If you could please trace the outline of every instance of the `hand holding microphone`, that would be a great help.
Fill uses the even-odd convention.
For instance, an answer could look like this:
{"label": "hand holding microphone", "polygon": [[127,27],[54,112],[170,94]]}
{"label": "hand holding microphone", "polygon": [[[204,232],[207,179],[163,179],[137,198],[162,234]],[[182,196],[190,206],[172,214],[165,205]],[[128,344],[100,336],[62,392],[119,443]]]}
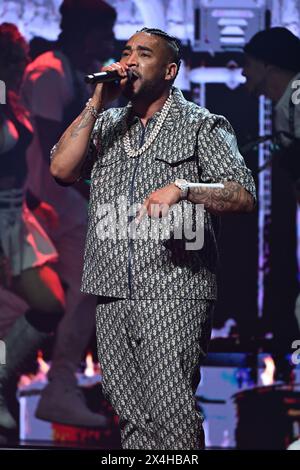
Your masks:
{"label": "hand holding microphone", "polygon": [[105,106],[110,102],[116,99],[121,93],[128,80],[131,80],[132,76],[132,73],[128,66],[119,62],[117,62],[102,68],[101,72],[92,74],[85,77],[85,81],[89,83],[97,83],[95,90],[93,99],[94,101],[94,97],[98,100],[100,100],[101,106]]}
{"label": "hand holding microphone", "polygon": [[[118,70],[113,70],[111,71],[103,71],[91,74],[85,76],[85,82],[88,83],[92,84],[105,83],[110,82],[121,81],[122,77],[119,74]],[[132,76],[132,71],[128,69],[127,74],[127,78],[130,80]]]}

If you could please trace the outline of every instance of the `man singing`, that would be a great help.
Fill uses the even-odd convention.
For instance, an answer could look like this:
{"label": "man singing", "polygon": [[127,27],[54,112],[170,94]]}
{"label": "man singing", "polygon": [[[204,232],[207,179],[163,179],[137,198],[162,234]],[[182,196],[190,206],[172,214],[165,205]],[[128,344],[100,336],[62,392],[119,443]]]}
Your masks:
{"label": "man singing", "polygon": [[[103,370],[102,384],[105,395],[119,416],[123,449],[202,449],[204,445],[202,417],[197,408],[194,396],[200,377],[200,365],[206,355],[211,329],[212,315],[216,298],[216,274],[217,252],[215,230],[219,215],[228,212],[251,212],[255,203],[255,187],[251,174],[238,150],[234,132],[227,120],[185,100],[180,90],[173,86],[180,64],[180,53],[177,40],[160,30],[144,28],[129,39],[119,62],[106,67],[102,71],[117,71],[121,81],[97,85],[94,95],[80,115],[65,132],[52,151],[51,172],[58,182],[71,184],[84,175],[92,156],[91,191],[82,291],[99,296],[96,317],[99,361]],[[197,237],[197,231],[204,231],[204,244],[190,243],[190,232],[178,237],[178,224],[186,222],[186,217],[175,217],[168,237],[156,235],[174,208],[181,208],[181,214],[190,214],[188,221]],[[104,107],[122,94],[130,100],[127,107],[103,111]],[[151,221],[151,236],[145,236],[145,226]],[[200,222],[198,207],[202,208],[204,227]],[[120,220],[116,225],[116,213],[121,212]]]}

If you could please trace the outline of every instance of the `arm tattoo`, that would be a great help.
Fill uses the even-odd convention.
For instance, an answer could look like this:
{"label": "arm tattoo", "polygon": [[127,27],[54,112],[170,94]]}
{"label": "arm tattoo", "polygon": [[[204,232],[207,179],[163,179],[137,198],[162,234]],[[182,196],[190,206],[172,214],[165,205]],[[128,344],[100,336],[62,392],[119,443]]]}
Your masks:
{"label": "arm tattoo", "polygon": [[233,182],[224,182],[224,189],[192,188],[189,189],[189,193],[188,200],[194,203],[203,204],[207,210],[217,215],[228,212],[248,212],[252,211],[254,204],[253,198],[250,193],[243,188],[240,184],[232,181]]}
{"label": "arm tattoo", "polygon": [[94,118],[89,111],[90,110],[84,109],[82,113],[80,115],[75,121],[71,127],[71,137],[74,138],[78,136],[81,129],[86,128],[90,123],[94,121]]}
{"label": "arm tattoo", "polygon": [[54,160],[56,154],[58,150],[60,150],[69,133],[68,130],[70,131],[70,137],[73,138],[77,137],[79,134],[80,130],[88,126],[93,119],[93,115],[92,117],[88,110],[84,109],[83,111],[75,120],[71,125],[70,128],[65,131],[57,143],[55,144],[50,153],[50,157],[51,161]]}

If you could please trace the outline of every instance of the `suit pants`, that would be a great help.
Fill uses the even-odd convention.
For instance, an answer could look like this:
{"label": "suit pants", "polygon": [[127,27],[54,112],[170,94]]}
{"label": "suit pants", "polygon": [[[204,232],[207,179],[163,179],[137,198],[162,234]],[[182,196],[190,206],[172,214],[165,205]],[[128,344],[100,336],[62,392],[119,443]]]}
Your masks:
{"label": "suit pants", "polygon": [[210,338],[214,301],[181,299],[163,300],[134,300],[99,297],[96,313],[97,343],[99,360],[102,371],[102,386],[104,394],[118,415],[123,449],[156,449],[160,450],[197,449],[204,449],[203,417],[198,409],[194,395],[200,380],[200,365],[206,355],[208,343]]}

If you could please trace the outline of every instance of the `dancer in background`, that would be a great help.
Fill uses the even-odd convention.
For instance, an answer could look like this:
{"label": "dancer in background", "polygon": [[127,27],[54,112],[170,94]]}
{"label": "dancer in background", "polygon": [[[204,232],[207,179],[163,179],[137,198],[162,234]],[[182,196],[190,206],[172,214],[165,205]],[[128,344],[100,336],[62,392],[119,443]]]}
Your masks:
{"label": "dancer in background", "polygon": [[[35,135],[27,154],[28,163],[31,169],[28,178],[27,185],[35,197],[52,205],[56,211],[58,218],[58,225],[54,228],[41,221],[59,253],[59,259],[56,269],[66,289],[66,313],[59,327],[51,368],[48,375],[49,383],[43,392],[36,412],[37,418],[73,425],[78,425],[95,427],[109,425],[103,416],[90,412],[78,387],[75,375],[85,350],[95,329],[95,299],[80,292],[80,284],[82,272],[84,244],[87,225],[87,200],[81,193],[82,188],[74,187],[62,188],[54,181],[49,172],[49,156],[50,150],[63,130],[70,124],[89,97],[90,91],[84,81],[85,74],[96,71],[101,63],[112,56],[114,41],[113,27],[116,17],[116,11],[106,3],[100,0],[64,0],[60,8],[61,18],[61,32],[54,49],[37,57],[26,69],[22,92],[23,99],[32,116]],[[88,186],[83,184],[83,190],[87,190]]]}
{"label": "dancer in background", "polygon": [[[33,138],[33,131],[27,111],[20,102],[19,89],[26,64],[29,60],[27,43],[14,24],[4,23],[0,26],[0,79],[4,81],[7,91],[6,104],[0,105],[0,282],[3,287],[11,290],[25,301],[29,307],[25,314],[19,317],[3,339],[6,347],[6,365],[0,365],[0,430],[8,431],[18,427],[8,408],[7,399],[9,385],[30,353],[36,350],[50,334],[54,332],[64,312],[64,292],[58,276],[51,263],[57,260],[58,256],[53,244],[29,207],[25,200],[24,185],[27,176],[26,151]],[[41,204],[37,203],[36,209],[41,211]],[[2,307],[0,315],[4,315]]]}

